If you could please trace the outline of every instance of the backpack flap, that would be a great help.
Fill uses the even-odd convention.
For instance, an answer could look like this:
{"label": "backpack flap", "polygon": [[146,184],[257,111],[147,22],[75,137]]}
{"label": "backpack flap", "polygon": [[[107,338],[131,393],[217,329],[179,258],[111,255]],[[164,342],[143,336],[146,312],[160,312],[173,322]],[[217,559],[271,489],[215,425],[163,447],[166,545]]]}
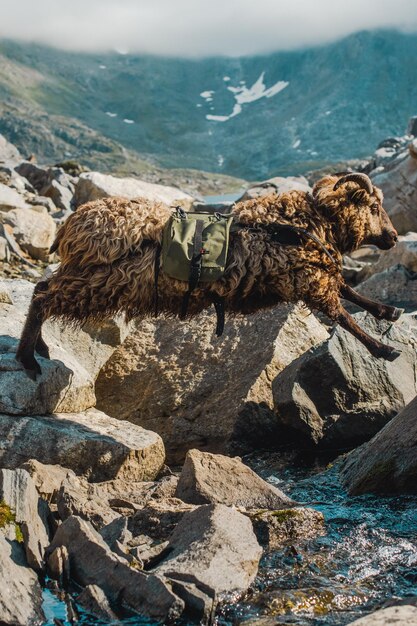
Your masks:
{"label": "backpack flap", "polygon": [[186,213],[182,211],[177,211],[166,224],[163,235],[161,261],[161,270],[170,277],[184,281],[189,282],[191,269],[199,254],[202,257],[197,260],[200,266],[198,282],[213,282],[220,278],[224,273],[226,265],[229,242],[230,227],[234,217],[230,215],[199,213]]}

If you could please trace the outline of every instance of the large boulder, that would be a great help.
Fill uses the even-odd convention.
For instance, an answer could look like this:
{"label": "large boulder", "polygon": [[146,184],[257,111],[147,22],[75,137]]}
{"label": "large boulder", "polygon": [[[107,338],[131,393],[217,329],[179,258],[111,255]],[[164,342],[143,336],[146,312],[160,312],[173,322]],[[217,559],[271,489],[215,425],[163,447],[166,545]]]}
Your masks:
{"label": "large boulder", "polygon": [[274,177],[261,183],[255,184],[245,191],[238,201],[253,199],[272,194],[282,194],[291,191],[301,191],[310,192],[311,188],[306,178],[302,176],[291,176],[289,177]]}
{"label": "large boulder", "polygon": [[379,340],[394,346],[401,351],[400,357],[394,362],[373,358],[362,344],[349,333],[338,327],[329,339],[292,363],[274,380],[273,387],[275,407],[279,422],[303,435],[306,442],[328,446],[347,447],[367,440],[377,432],[403,407],[417,394],[415,373],[416,369],[417,322],[413,316],[404,315],[396,325],[386,322],[379,322],[369,315],[361,313],[354,316],[361,327]]}
{"label": "large boulder", "polygon": [[94,584],[101,588],[110,602],[121,607],[125,607],[144,616],[150,617],[162,622],[174,620],[180,616],[184,608],[184,604],[172,591],[169,584],[156,575],[142,572],[130,567],[127,561],[113,553],[103,539],[93,528],[89,523],[77,517],[72,516],[62,523],[55,535],[50,547],[50,553],[62,546],[67,549],[69,557],[71,578],[76,582],[84,586]]}
{"label": "large boulder", "polygon": [[191,512],[185,514],[170,538],[166,557],[152,572],[183,581],[196,582],[212,590],[215,595],[230,592],[244,593],[255,578],[262,550],[257,541],[250,520],[244,515],[236,510],[220,504],[215,505],[203,505]]}
{"label": "large boulder", "polygon": [[56,226],[54,221],[43,206],[40,210],[26,209],[17,209],[11,210],[1,216],[0,220],[4,224],[9,225],[12,229],[13,237],[22,249],[29,254],[32,258],[47,261],[49,254],[49,250],[55,238],[56,230]]}
{"label": "large boulder", "polygon": [[295,503],[279,489],[269,484],[261,478],[238,458],[232,458],[217,454],[213,454],[193,449],[188,452],[180,476],[175,495],[185,502],[192,504],[201,504],[216,503],[252,509],[254,508],[273,509],[287,508]]}
{"label": "large boulder", "polygon": [[76,207],[89,201],[111,196],[119,196],[131,199],[142,197],[151,200],[163,202],[170,205],[180,202],[189,205],[192,203],[192,197],[177,188],[150,183],[134,178],[120,178],[95,172],[86,172],[80,176],[75,188],[74,203]]}
{"label": "large boulder", "polygon": [[165,456],[162,440],[157,434],[129,423],[114,419],[96,410],[92,409],[84,413],[74,413],[56,414],[49,416],[20,416],[0,415],[0,467],[14,469],[30,459],[35,459],[45,464],[57,464],[73,470],[76,474],[86,476],[90,481],[97,482],[120,478],[133,481],[152,480],[158,475],[163,465]]}
{"label": "large boulder", "polygon": [[401,411],[371,440],[349,454],[343,461],[341,467],[341,473],[342,481],[346,486],[350,493],[355,495],[365,493],[399,494],[408,493],[417,494],[417,457],[416,453],[417,441],[417,398],[415,398]]}
{"label": "large boulder", "polygon": [[0,182],[0,212],[6,212],[17,209],[26,209],[30,207],[30,206],[26,201],[23,196],[19,194],[16,190]]}
{"label": "large boulder", "polygon": [[349,623],[352,626],[415,626],[417,623],[417,607],[406,605],[400,605],[379,610],[371,614]]}
{"label": "large boulder", "polygon": [[377,174],[372,178],[375,185],[381,188],[384,194],[384,205],[395,227],[401,235],[411,231],[417,231],[417,159],[410,155],[395,167]]}
{"label": "large boulder", "polygon": [[39,626],[45,623],[45,617],[42,610],[42,591],[36,573],[31,569],[27,565],[23,548],[17,541],[10,541],[0,530],[0,579],[2,583],[0,587],[0,623],[6,626]]}
{"label": "large boulder", "polygon": [[22,532],[27,561],[34,570],[41,571],[44,567],[44,554],[49,542],[49,534],[47,520],[47,505],[40,497],[33,481],[28,472],[22,469],[13,470],[3,469],[0,472],[0,501],[6,504],[13,512],[15,521],[19,526]]}
{"label": "large boulder", "polygon": [[47,321],[43,327],[43,335],[50,348],[51,361],[38,357],[42,370],[42,376],[36,381],[29,379],[22,367],[14,358],[33,290],[33,284],[23,280],[0,280],[0,327],[0,412],[24,415],[58,412],[77,412],[85,410],[95,405],[94,381],[100,369],[106,362],[117,346],[121,344],[129,329],[121,320],[110,320],[98,326],[87,324],[81,329],[76,330],[58,322]]}
{"label": "large boulder", "polygon": [[[397,264],[392,266],[387,269],[372,275],[361,283],[355,289],[359,294],[382,303],[403,308],[408,314],[417,310],[417,273],[411,271],[404,265]],[[349,310],[359,310],[353,305],[349,305]]]}
{"label": "large boulder", "polygon": [[215,318],[213,314],[205,313],[186,323],[170,320],[140,322],[121,347],[117,350],[99,375],[96,386],[97,406],[108,414],[140,424],[157,432],[163,437],[169,459],[173,462],[181,462],[189,448],[195,447],[213,452],[227,452],[238,441],[240,447],[250,448],[254,445],[264,445],[278,434],[272,408],[271,380],[285,367],[308,349],[328,336],[327,331],[315,318],[298,307],[283,305],[275,309],[240,318],[228,319],[223,337],[214,337]]}

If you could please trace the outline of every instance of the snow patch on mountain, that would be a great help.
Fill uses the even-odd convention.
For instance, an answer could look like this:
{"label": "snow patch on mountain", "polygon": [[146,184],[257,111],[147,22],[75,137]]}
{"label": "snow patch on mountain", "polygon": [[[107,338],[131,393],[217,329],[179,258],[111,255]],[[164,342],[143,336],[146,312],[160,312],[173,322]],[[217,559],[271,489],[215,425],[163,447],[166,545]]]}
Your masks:
{"label": "snow patch on mountain", "polygon": [[[225,88],[233,94],[235,101],[232,112],[227,115],[217,115],[207,114],[205,118],[211,121],[225,122],[241,113],[244,105],[254,102],[263,98],[271,98],[287,87],[290,83],[286,81],[279,81],[267,88],[264,81],[265,72],[263,72],[251,87],[247,87],[245,81],[240,81],[240,85],[236,87],[230,85]],[[214,91],[205,91],[200,94],[207,102],[213,101]],[[224,80],[229,78],[230,77],[224,77]]]}

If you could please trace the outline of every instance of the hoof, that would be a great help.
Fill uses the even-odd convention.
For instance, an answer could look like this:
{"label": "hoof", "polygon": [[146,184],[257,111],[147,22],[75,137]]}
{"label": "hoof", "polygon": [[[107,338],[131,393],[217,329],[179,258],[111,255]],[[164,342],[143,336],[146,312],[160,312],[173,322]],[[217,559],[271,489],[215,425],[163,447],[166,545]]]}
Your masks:
{"label": "hoof", "polygon": [[387,356],[383,357],[385,360],[392,361],[396,360],[401,354],[401,351],[399,350],[393,349]]}
{"label": "hoof", "polygon": [[16,360],[23,365],[26,374],[31,380],[36,381],[38,376],[41,376],[42,372],[40,365],[34,357],[21,357],[16,354]]}
{"label": "hoof", "polygon": [[392,312],[389,319],[394,322],[398,320],[404,312],[406,310],[403,308],[399,308],[395,307]]}
{"label": "hoof", "polygon": [[383,346],[385,347],[372,355],[376,358],[383,359],[391,362],[396,360],[401,354],[401,351],[397,349],[393,348],[389,346]]}

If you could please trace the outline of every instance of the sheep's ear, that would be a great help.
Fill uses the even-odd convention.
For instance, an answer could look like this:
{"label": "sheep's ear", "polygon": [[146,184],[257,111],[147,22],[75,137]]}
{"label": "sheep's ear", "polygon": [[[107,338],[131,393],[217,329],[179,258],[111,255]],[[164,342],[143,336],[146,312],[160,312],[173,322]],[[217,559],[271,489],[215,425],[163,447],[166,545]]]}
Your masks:
{"label": "sheep's ear", "polygon": [[368,201],[368,197],[367,192],[363,189],[356,189],[348,192],[347,195],[349,201],[356,205],[365,203]]}

